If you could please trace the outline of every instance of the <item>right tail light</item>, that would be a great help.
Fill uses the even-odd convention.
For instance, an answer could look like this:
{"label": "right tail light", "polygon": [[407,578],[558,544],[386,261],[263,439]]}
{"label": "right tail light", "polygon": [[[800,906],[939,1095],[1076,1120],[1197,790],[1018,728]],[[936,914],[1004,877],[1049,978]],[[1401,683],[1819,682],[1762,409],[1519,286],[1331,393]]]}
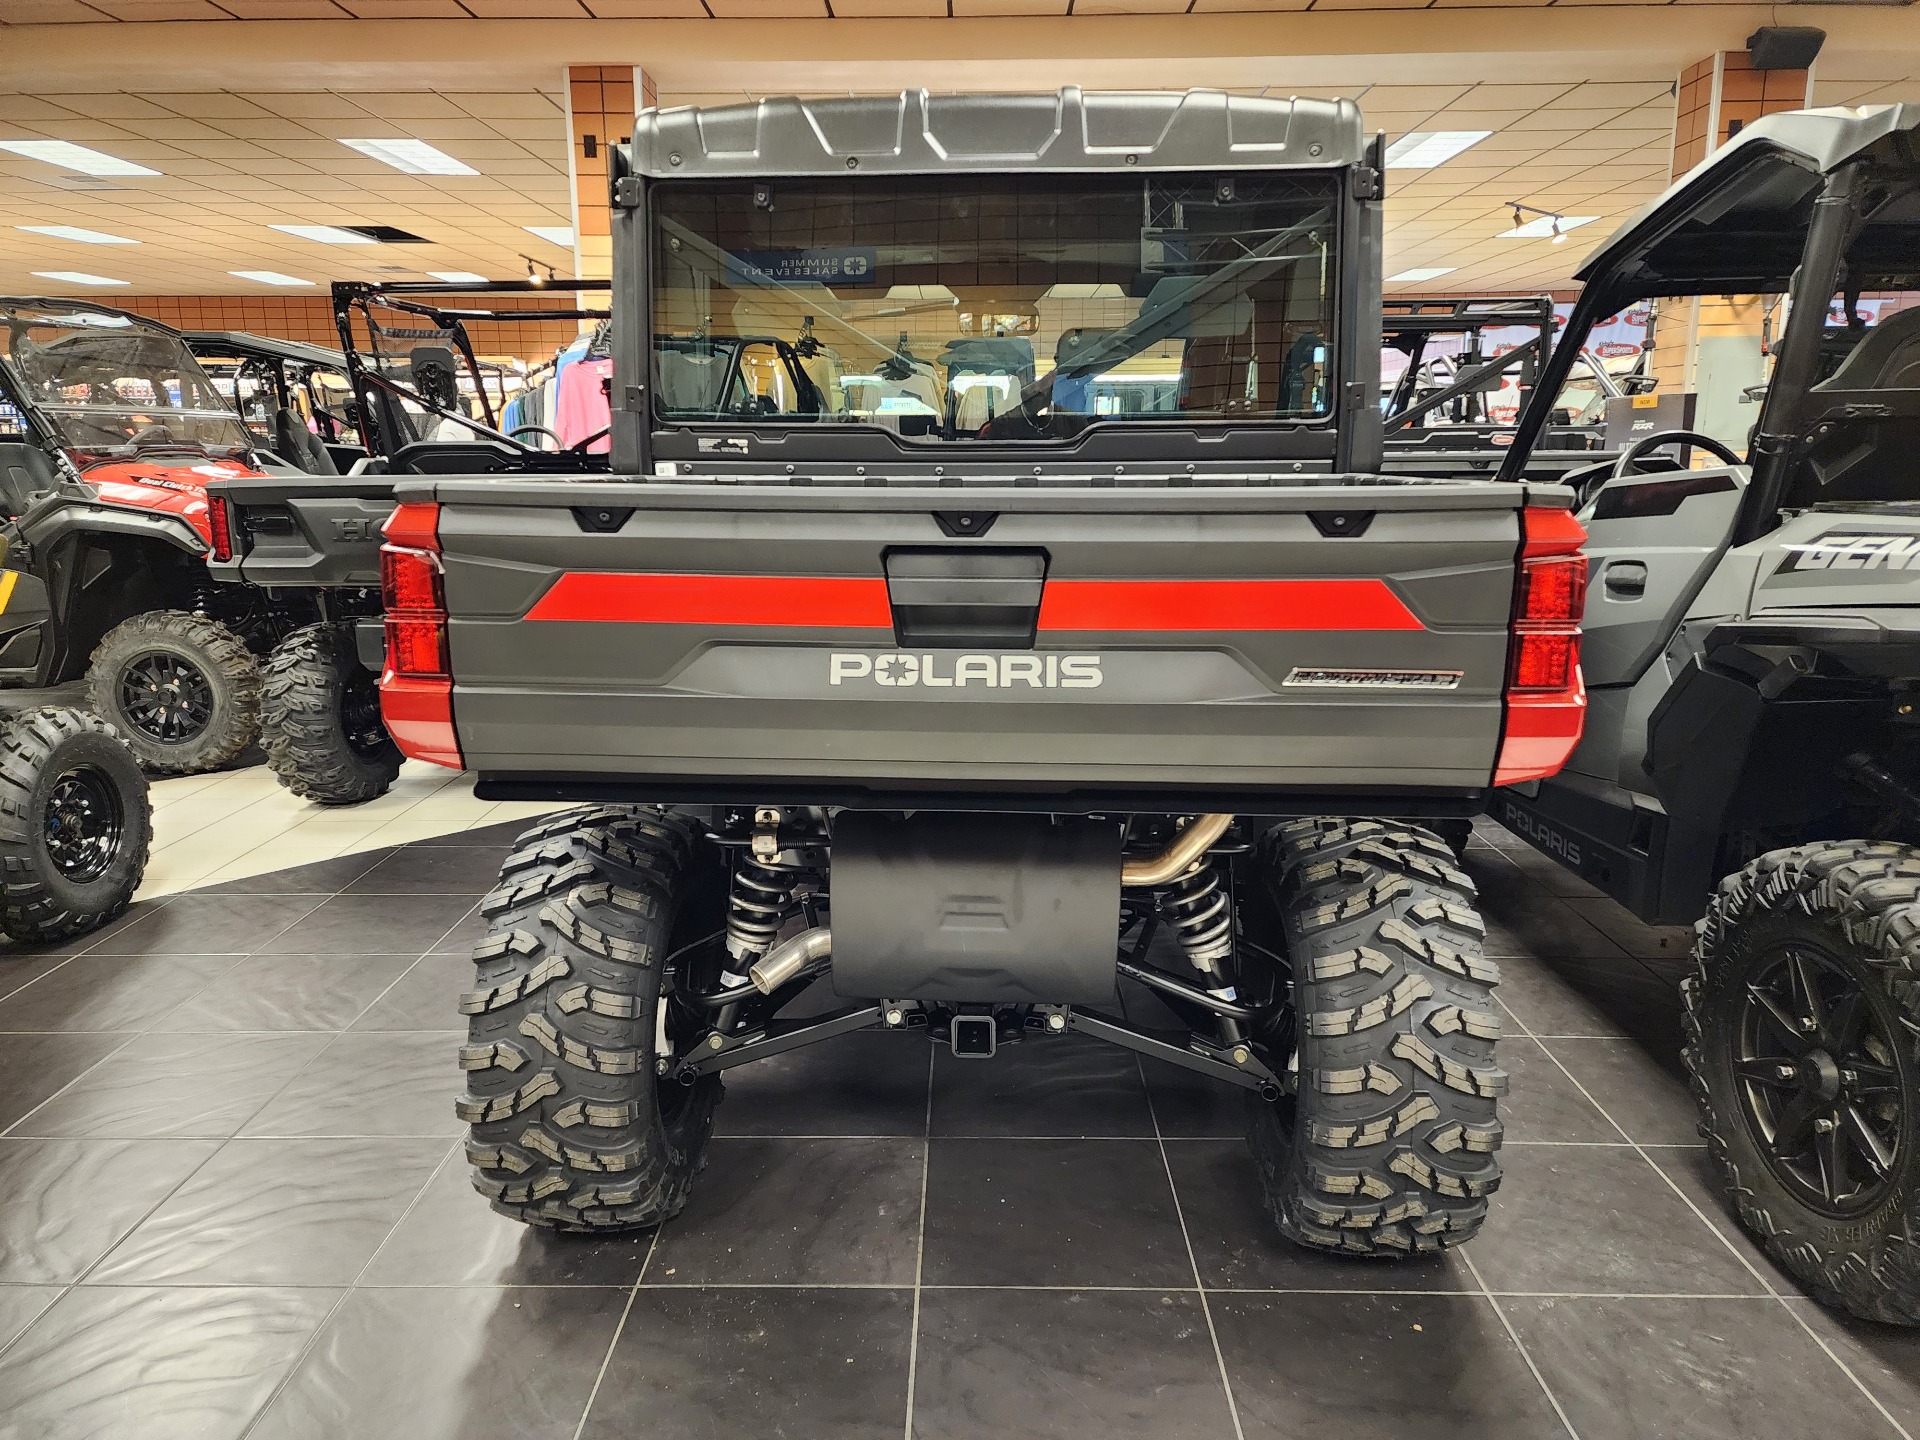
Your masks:
{"label": "right tail light", "polygon": [[401,503],[382,527],[387,540],[380,550],[386,648],[386,662],[380,682],[382,713],[386,727],[404,755],[456,769],[465,768],[452,718],[452,689],[443,570],[437,532],[439,513],[438,503]]}
{"label": "right tail light", "polygon": [[1579,662],[1580,626],[1589,567],[1581,549],[1587,533],[1568,509],[1530,506],[1523,511],[1523,546],[1514,602],[1505,703],[1505,725],[1493,783],[1503,785],[1551,776],[1564,765],[1581,737],[1586,700]]}

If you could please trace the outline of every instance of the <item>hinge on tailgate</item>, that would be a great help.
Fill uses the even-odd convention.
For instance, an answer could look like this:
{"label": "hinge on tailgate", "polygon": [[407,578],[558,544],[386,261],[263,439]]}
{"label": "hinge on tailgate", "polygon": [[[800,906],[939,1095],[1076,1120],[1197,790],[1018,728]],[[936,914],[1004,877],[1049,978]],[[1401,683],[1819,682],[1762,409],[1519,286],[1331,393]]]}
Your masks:
{"label": "hinge on tailgate", "polygon": [[1352,173],[1353,178],[1352,182],[1354,198],[1362,200],[1371,200],[1381,198],[1382,193],[1379,172],[1369,166],[1356,166]]}

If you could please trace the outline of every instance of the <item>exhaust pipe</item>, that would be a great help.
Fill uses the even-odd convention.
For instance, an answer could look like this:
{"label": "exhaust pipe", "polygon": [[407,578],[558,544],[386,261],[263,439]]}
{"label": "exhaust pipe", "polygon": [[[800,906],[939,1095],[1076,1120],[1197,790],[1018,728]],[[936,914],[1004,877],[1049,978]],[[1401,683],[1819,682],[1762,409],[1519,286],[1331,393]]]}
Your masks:
{"label": "exhaust pipe", "polygon": [[1230,814],[1207,814],[1198,816],[1158,855],[1125,861],[1122,866],[1121,883],[1124,888],[1141,888],[1165,885],[1186,872],[1224,833],[1235,817]]}
{"label": "exhaust pipe", "polygon": [[823,926],[805,931],[776,946],[750,968],[748,977],[754,988],[768,996],[809,970],[824,968],[831,955],[831,929]]}

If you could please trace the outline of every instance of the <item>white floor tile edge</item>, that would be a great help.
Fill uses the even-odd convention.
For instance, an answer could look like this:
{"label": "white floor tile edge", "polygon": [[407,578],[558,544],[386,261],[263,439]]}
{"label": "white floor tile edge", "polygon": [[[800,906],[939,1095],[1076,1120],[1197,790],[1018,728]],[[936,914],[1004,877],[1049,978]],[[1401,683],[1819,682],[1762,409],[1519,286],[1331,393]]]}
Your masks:
{"label": "white floor tile edge", "polygon": [[561,807],[485,801],[472,797],[470,776],[408,760],[388,794],[361,806],[329,807],[302,800],[281,787],[265,766],[153,781],[151,792],[154,814],[154,845],[145,880],[136,898],[152,898],[354,853],[430,839],[506,820],[531,817]]}

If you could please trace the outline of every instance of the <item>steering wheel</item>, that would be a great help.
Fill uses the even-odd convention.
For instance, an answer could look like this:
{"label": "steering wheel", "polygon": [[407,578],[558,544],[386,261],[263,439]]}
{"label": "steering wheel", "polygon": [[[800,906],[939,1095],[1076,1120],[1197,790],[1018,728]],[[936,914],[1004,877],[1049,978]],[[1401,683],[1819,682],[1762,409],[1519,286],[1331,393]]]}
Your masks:
{"label": "steering wheel", "polygon": [[129,437],[131,443],[137,446],[143,443],[175,443],[175,437],[167,425],[155,423],[144,426]]}
{"label": "steering wheel", "polygon": [[1653,451],[1677,443],[1700,447],[1726,466],[1739,466],[1746,463],[1725,445],[1712,437],[1691,430],[1671,430],[1648,435],[1635,442],[1620,455],[1610,470],[1602,469],[1590,476],[1582,485],[1578,499],[1579,508],[1585,508],[1604,485],[1612,480],[1647,473],[1640,468],[1640,461]]}
{"label": "steering wheel", "polygon": [[509,432],[509,438],[517,441],[521,436],[530,434],[546,436],[553,441],[556,449],[564,449],[565,445],[560,436],[552,430],[546,427],[538,425],[522,425]]}

